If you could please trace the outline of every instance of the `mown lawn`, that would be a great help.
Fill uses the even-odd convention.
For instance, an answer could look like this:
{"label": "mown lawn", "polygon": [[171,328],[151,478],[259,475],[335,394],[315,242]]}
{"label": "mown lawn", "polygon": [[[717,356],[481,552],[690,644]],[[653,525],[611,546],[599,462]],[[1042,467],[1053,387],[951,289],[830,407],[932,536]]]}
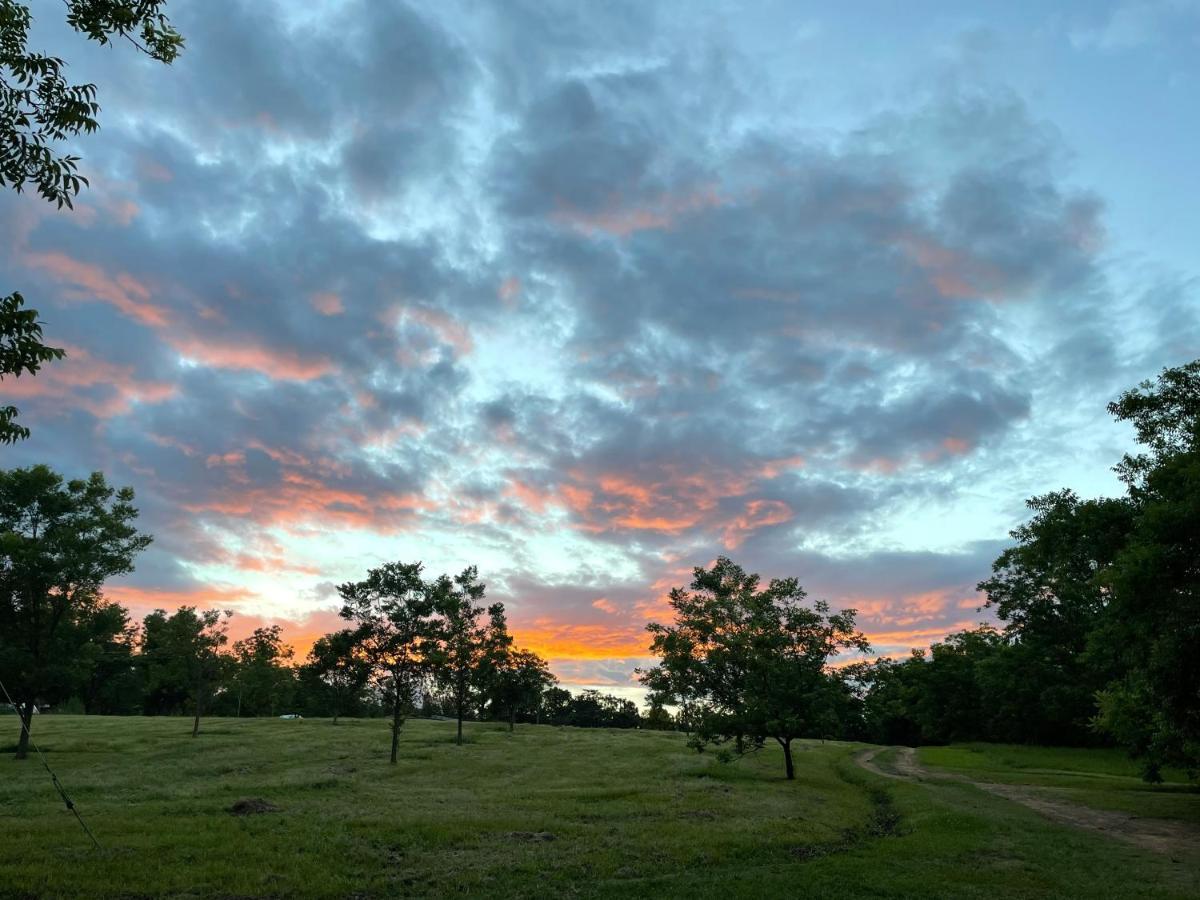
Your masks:
{"label": "mown lawn", "polygon": [[1052,788],[1063,798],[1102,809],[1111,809],[1146,817],[1178,820],[1193,824],[1200,831],[1200,788],[1188,783],[1184,773],[1171,770],[1164,771],[1164,783],[1156,785],[1142,781],[1138,766],[1122,751],[1115,749],[1050,748],[1015,745],[970,743],[938,747],[920,748],[918,755],[923,764],[962,774],[974,780],[1033,785]]}
{"label": "mown lawn", "polygon": [[[1200,891],[1195,866],[1161,858],[1097,835],[1052,825],[1028,810],[963,784],[930,785],[890,782],[860,770],[852,761],[855,745],[811,743],[798,754],[796,782],[784,781],[780,754],[770,749],[729,766],[688,750],[678,734],[523,726],[511,737],[501,726],[470,725],[465,747],[453,745],[453,723],[412,721],[405,726],[399,766],[387,765],[387,725],[379,721],[210,720],[195,741],[185,720],[49,716],[36,720],[36,736],[104,847],[97,853],[61,804],[39,763],[0,759],[0,897],[456,896],[879,897],[1191,897]],[[237,817],[228,808],[244,799],[265,799],[278,811]]]}

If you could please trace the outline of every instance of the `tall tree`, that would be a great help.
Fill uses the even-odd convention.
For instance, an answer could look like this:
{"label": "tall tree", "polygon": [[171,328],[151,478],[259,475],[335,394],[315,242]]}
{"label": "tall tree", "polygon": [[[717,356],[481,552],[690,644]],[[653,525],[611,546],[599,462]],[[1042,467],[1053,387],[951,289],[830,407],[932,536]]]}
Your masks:
{"label": "tall tree", "polygon": [[388,563],[370,571],[363,581],[343,584],[337,589],[343,601],[342,617],[356,624],[355,641],[363,658],[370,663],[376,683],[387,698],[392,717],[390,763],[395,764],[398,758],[399,737],[402,726],[414,703],[428,669],[428,655],[435,638],[432,619],[435,607],[431,591],[422,578],[422,564]]}
{"label": "tall tree", "polygon": [[1127,541],[1103,579],[1111,594],[1110,613],[1094,642],[1114,658],[1121,673],[1101,692],[1099,724],[1143,760],[1146,777],[1158,781],[1164,765],[1176,765],[1200,776],[1200,606],[1200,363],[1199,359],[1181,367],[1164,370],[1154,382],[1148,381],[1122,395],[1108,410],[1120,421],[1131,421],[1146,452],[1125,456],[1116,469],[1126,483],[1137,515]]}
{"label": "tall tree", "polygon": [[[87,179],[78,174],[78,157],[56,153],[54,147],[61,142],[98,128],[97,88],[93,84],[69,84],[64,76],[65,61],[28,49],[28,34],[32,19],[27,2],[0,0],[0,187],[8,186],[19,192],[31,184],[45,200],[68,208]],[[173,61],[183,46],[183,38],[173,29],[162,10],[165,0],[65,0],[67,23],[78,32],[104,45],[115,39],[127,40],[151,57],[165,64]],[[0,381],[7,375],[35,374],[43,363],[63,358],[64,350],[44,345],[37,310],[24,308],[24,298],[16,291],[0,299]],[[15,422],[19,410],[8,404],[0,408],[0,443],[9,443],[29,437],[29,430]]]}
{"label": "tall tree", "polygon": [[806,593],[795,578],[774,579],[763,589],[759,578],[722,556],[711,569],[695,568],[691,589],[673,588],[669,602],[676,615],[673,625],[649,624],[653,653],[661,658],[659,665],[641,674],[656,701],[683,705],[694,727],[690,742],[699,749],[708,744],[731,743],[738,754],[762,747],[768,737],[777,741],[784,753],[786,778],[795,778],[791,741],[804,736],[820,736],[826,726],[831,675],[828,661],[841,650],[870,650],[866,638],[856,629],[853,609],[830,615],[828,605],[819,601],[804,607]]}
{"label": "tall tree", "polygon": [[227,622],[233,613],[216,610],[200,611],[193,607],[183,606],[170,616],[159,608],[144,619],[141,658],[146,670],[147,693],[158,699],[161,711],[174,712],[184,700],[190,701],[193,717],[192,738],[197,737],[206,705],[220,683],[227,666],[221,649],[227,644]]}
{"label": "tall tree", "polygon": [[[472,566],[453,578],[442,575],[431,585],[434,607],[439,616],[435,640],[431,645],[429,658],[434,676],[446,689],[454,706],[457,723],[456,742],[461,745],[463,741],[463,722],[481,679],[481,670],[486,664],[488,629],[480,620],[485,610],[481,604],[485,594],[485,585],[479,581],[477,569]],[[503,605],[498,605],[492,610],[503,618]]]}
{"label": "tall tree", "polygon": [[134,557],[151,542],[151,536],[140,534],[132,524],[137,515],[132,488],[112,489],[98,471],[87,479],[67,481],[44,465],[0,472],[0,676],[19,708],[22,725],[16,758],[26,758],[34,705],[62,697],[86,678],[86,655],[81,652],[92,633],[82,624],[104,605],[100,589],[107,578],[132,571]]}

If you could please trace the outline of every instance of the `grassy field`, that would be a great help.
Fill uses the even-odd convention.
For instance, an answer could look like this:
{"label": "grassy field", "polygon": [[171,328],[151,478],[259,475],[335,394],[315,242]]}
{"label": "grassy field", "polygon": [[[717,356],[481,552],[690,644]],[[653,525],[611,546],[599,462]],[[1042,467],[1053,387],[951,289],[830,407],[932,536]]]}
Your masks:
{"label": "grassy field", "polygon": [[[1099,835],[1052,824],[1025,808],[961,783],[931,785],[892,781],[864,772],[853,761],[854,744],[806,744],[797,756],[797,781],[783,780],[781,756],[772,749],[730,765],[688,750],[678,734],[523,726],[511,737],[500,726],[470,725],[466,746],[453,745],[453,723],[413,721],[405,726],[399,766],[387,765],[387,725],[378,721],[210,720],[195,741],[183,719],[38,718],[35,734],[104,847],[96,852],[60,802],[39,763],[0,759],[0,897],[452,896],[883,897],[1193,897],[1200,893],[1200,860],[1169,860]],[[1127,778],[1086,756],[1053,760],[1039,769]],[[972,748],[946,748],[948,763],[1006,767],[1005,747],[979,761]],[[236,802],[262,798],[277,810],[239,817],[228,812]],[[1179,794],[1194,807],[1200,795]]]}
{"label": "grassy field", "polygon": [[962,774],[975,780],[1003,783],[1035,785],[1055,789],[1057,796],[1100,809],[1111,809],[1147,817],[1176,820],[1192,824],[1200,831],[1200,792],[1187,783],[1183,772],[1164,771],[1164,784],[1150,785],[1141,779],[1137,765],[1118,749],[1049,748],[993,744],[961,744],[944,747],[920,748],[918,755],[924,765]]}

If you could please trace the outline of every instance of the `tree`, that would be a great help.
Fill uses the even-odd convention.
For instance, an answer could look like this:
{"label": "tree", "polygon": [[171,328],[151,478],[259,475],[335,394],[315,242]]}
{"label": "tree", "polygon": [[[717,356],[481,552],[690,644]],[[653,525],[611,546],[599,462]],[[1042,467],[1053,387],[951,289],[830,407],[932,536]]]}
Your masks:
{"label": "tree", "polygon": [[388,563],[370,571],[364,581],[340,585],[338,591],[343,600],[342,617],[357,624],[354,641],[364,659],[370,664],[376,683],[387,698],[392,717],[390,763],[396,764],[398,756],[399,734],[406,716],[411,710],[428,668],[428,652],[435,640],[432,619],[435,609],[430,590],[421,577],[422,564]]}
{"label": "tree", "polygon": [[1149,452],[1125,456],[1116,469],[1127,485],[1136,516],[1126,542],[1101,580],[1112,595],[1108,614],[1093,643],[1113,660],[1119,674],[1100,692],[1097,724],[1143,761],[1146,778],[1159,781],[1164,765],[1176,765],[1200,775],[1200,587],[1200,364],[1200,360],[1163,371],[1155,382],[1146,381],[1108,406],[1117,420],[1133,422],[1138,440]]}
{"label": "tree", "polygon": [[274,715],[291,701],[294,691],[294,674],[290,665],[294,650],[282,641],[280,625],[256,628],[250,636],[234,643],[232,649],[232,679],[236,694],[236,715],[240,717],[245,712],[253,716]]}
{"label": "tree", "polygon": [[547,663],[537,653],[524,649],[506,651],[496,668],[491,687],[491,695],[494,705],[505,715],[511,733],[515,728],[516,716],[522,712],[532,712],[536,715],[540,707],[544,691],[557,682],[550,672]]}
{"label": "tree", "polygon": [[695,729],[690,742],[697,748],[732,741],[736,754],[762,747],[768,737],[776,740],[784,751],[786,778],[795,778],[791,744],[797,738],[822,733],[830,688],[829,659],[842,650],[870,650],[865,637],[855,629],[854,610],[831,614],[823,601],[803,607],[806,594],[795,578],[773,579],[766,588],[760,588],[760,578],[721,556],[711,569],[695,568],[690,590],[672,589],[669,602],[676,615],[673,625],[649,624],[653,653],[662,659],[659,665],[640,675],[658,702],[682,704]]}
{"label": "tree", "polygon": [[128,611],[117,603],[105,602],[82,621],[82,626],[88,630],[79,659],[89,674],[77,689],[87,714],[116,715],[138,714],[142,707],[142,683],[135,653],[137,626],[130,619]]}
{"label": "tree", "polygon": [[[70,208],[75,195],[88,180],[77,173],[78,157],[55,154],[53,145],[98,128],[95,84],[70,85],[64,78],[65,61],[28,50],[27,41],[31,18],[27,4],[13,0],[0,0],[0,187],[8,186],[19,192],[31,184],[46,201]],[[126,39],[151,57],[167,64],[173,61],[182,48],[183,38],[174,30],[161,10],[165,0],[65,0],[68,25],[88,38],[105,45],[115,38]],[[36,374],[41,364],[64,357],[64,350],[42,344],[42,327],[36,310],[23,308],[24,298],[16,291],[0,299],[0,381],[5,375]],[[15,423],[18,410],[11,405],[0,407],[0,443],[10,443],[29,437],[29,430]]]}
{"label": "tree", "polygon": [[[435,610],[440,618],[436,626],[435,639],[430,646],[429,659],[433,675],[447,690],[455,710],[457,725],[456,741],[460,746],[463,741],[463,723],[466,712],[484,676],[483,669],[488,663],[488,630],[480,621],[485,609],[479,603],[485,596],[485,585],[478,580],[477,568],[471,566],[453,578],[442,574],[433,584],[431,590]],[[503,605],[497,604],[490,609],[492,620],[503,622]]]}
{"label": "tree", "polygon": [[132,488],[112,489],[98,471],[87,479],[67,481],[44,465],[0,472],[0,677],[18,704],[22,726],[16,758],[26,758],[34,705],[62,697],[88,676],[88,656],[81,651],[91,638],[86,622],[105,606],[99,589],[108,578],[133,571],[133,558],[152,541],[149,535],[140,534],[132,524],[137,515]]}
{"label": "tree", "polygon": [[358,701],[371,675],[370,662],[356,654],[356,633],[348,628],[319,637],[311,649],[306,663],[300,671],[300,682],[302,686],[313,686],[332,712],[333,725],[337,724],[340,713],[351,710]]}
{"label": "tree", "polygon": [[194,607],[183,606],[170,616],[159,608],[144,619],[141,657],[146,670],[147,695],[156,699],[159,712],[172,712],[182,708],[184,701],[190,701],[193,714],[192,738],[197,737],[205,705],[221,681],[226,668],[226,661],[221,652],[227,641],[226,626],[232,612],[214,610],[198,611]]}

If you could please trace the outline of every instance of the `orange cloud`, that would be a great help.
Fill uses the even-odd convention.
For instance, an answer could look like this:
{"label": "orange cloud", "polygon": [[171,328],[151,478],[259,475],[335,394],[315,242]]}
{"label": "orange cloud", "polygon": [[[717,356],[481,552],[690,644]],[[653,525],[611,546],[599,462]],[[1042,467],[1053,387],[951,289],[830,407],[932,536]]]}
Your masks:
{"label": "orange cloud", "polygon": [[45,365],[37,375],[4,380],[4,394],[16,398],[45,398],[57,402],[47,405],[50,412],[63,412],[74,409],[83,409],[99,419],[105,419],[126,413],[137,403],[160,403],[177,393],[176,386],[168,383],[138,380],[134,375],[132,366],[123,366],[93,357],[88,351],[78,347],[67,347],[67,358]]}
{"label": "orange cloud", "polygon": [[143,324],[159,328],[168,324],[168,310],[150,302],[151,291],[148,286],[126,273],[110,275],[98,266],[73,259],[58,251],[51,252],[26,254],[23,260],[33,267],[42,269],[59,281],[73,285],[74,289],[63,293],[66,298],[86,301],[99,300],[110,304],[131,318]]}
{"label": "orange cloud", "polygon": [[276,350],[246,341],[223,343],[200,338],[182,338],[168,337],[168,342],[183,357],[214,368],[256,371],[275,380],[309,381],[333,372],[334,366],[329,360],[321,358],[306,359],[299,354],[289,350]]}

